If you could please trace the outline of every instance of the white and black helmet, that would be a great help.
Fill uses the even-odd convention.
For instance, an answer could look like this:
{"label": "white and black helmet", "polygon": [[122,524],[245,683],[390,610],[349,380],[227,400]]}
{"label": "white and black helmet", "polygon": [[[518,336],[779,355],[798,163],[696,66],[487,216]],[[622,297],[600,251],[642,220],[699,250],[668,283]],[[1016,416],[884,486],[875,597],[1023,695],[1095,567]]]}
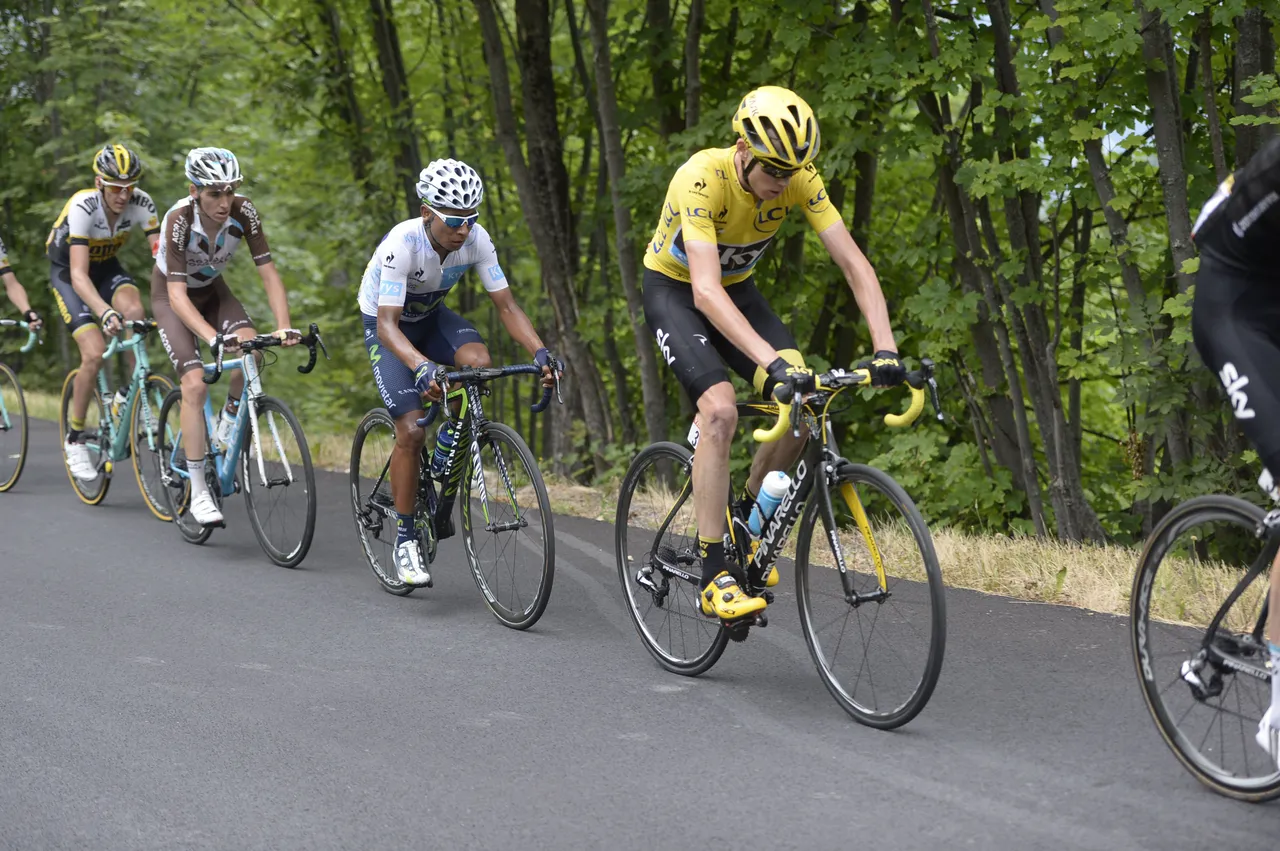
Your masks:
{"label": "white and black helmet", "polygon": [[185,163],[185,175],[195,186],[227,185],[237,184],[243,180],[237,157],[229,150],[213,147],[193,148],[187,155]]}
{"label": "white and black helmet", "polygon": [[419,196],[427,205],[437,208],[472,210],[479,207],[484,193],[483,183],[477,172],[467,164],[453,159],[440,159],[432,162],[421,171],[417,189]]}

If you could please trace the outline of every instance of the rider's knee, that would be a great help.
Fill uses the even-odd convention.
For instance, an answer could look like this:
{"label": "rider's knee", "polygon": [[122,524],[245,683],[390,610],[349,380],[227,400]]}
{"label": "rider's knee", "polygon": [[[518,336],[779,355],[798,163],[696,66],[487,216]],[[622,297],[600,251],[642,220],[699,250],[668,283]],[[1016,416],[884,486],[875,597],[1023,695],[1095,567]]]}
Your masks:
{"label": "rider's knee", "polygon": [[188,371],[181,376],[180,383],[183,399],[186,404],[203,404],[207,391],[203,378],[203,370],[195,369]]}
{"label": "rider's knee", "polygon": [[483,369],[492,366],[491,356],[487,347],[479,345],[468,345],[459,349],[455,357],[458,366],[466,366]]}
{"label": "rider's knee", "polygon": [[425,444],[426,429],[417,425],[414,417],[410,417],[396,421],[396,445],[398,449],[419,452]]}
{"label": "rider's knee", "polygon": [[735,399],[731,396],[724,398],[706,393],[698,402],[699,426],[702,434],[713,440],[729,441],[737,425],[738,416]]}

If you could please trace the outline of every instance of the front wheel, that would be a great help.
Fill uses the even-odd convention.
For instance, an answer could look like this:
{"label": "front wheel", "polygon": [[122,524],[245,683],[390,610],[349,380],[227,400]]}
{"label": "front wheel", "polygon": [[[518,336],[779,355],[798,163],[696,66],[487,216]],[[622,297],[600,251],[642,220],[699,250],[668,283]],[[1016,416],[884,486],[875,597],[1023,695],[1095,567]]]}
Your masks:
{"label": "front wheel", "polygon": [[822,681],[839,705],[859,723],[888,730],[906,724],[925,707],[938,681],[944,656],[946,625],[943,581],[927,526],[910,498],[888,474],[863,465],[843,464],[833,481],[816,487],[799,528],[796,555],[797,594],[802,630]]}
{"label": "front wheel", "polygon": [[97,505],[105,499],[111,482],[110,466],[110,416],[97,391],[91,388],[90,395],[80,442],[88,452],[90,462],[96,471],[96,476],[92,480],[83,481],[75,477],[66,461],[64,444],[68,435],[74,383],[80,371],[79,366],[69,372],[64,381],[61,396],[59,423],[60,430],[59,443],[68,477],[77,496],[86,504]]}
{"label": "front wheel", "polygon": [[[190,514],[191,487],[187,474],[186,456],[181,425],[181,413],[183,406],[181,389],[174,389],[168,395],[161,406],[158,422],[159,453],[163,471],[161,476],[164,487],[165,508],[184,539],[195,544],[203,544],[212,533],[212,527],[200,525]],[[208,435],[206,433],[206,480],[215,502],[221,507],[221,489],[218,483]]]}
{"label": "front wheel", "polygon": [[241,480],[250,523],[262,548],[275,564],[285,567],[296,567],[307,555],[315,530],[317,502],[314,470],[308,445],[298,419],[284,402],[274,397],[264,396],[252,402],[257,422],[251,422],[241,453]]}
{"label": "front wheel", "polygon": [[148,375],[142,388],[134,400],[130,428],[132,462],[140,491],[147,506],[158,519],[167,522],[172,520],[164,490],[160,452],[159,417],[160,410],[168,393],[174,389],[173,381],[162,375]]}
{"label": "front wheel", "polygon": [[474,579],[489,609],[501,623],[514,629],[527,629],[537,623],[548,603],[554,578],[555,556],[552,512],[545,485],[531,451],[519,433],[500,423],[485,424],[477,447],[472,447],[461,486],[460,512],[464,547]]}
{"label": "front wheel", "polygon": [[0,492],[8,491],[16,484],[24,468],[28,444],[28,421],[25,400],[17,375],[6,365],[0,363]]}
{"label": "front wheel", "polygon": [[1250,566],[1269,551],[1256,534],[1265,512],[1260,508],[1233,496],[1206,496],[1192,499],[1176,507],[1157,524],[1140,557],[1131,592],[1130,640],[1143,697],[1160,734],[1175,756],[1197,779],[1216,792],[1240,800],[1259,802],[1280,797],[1280,771],[1254,738],[1261,715],[1271,702],[1269,653],[1264,636],[1271,565],[1250,577]]}

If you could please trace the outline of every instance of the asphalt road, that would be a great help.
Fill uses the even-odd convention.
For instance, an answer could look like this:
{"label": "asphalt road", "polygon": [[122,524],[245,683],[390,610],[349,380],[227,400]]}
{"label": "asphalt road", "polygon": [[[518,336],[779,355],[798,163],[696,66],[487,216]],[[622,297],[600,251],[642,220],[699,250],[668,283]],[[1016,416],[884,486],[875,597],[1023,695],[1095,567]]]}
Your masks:
{"label": "asphalt road", "polygon": [[455,538],[441,547],[434,588],[402,599],[382,592],[359,554],[342,475],[320,474],[317,538],[301,570],[275,568],[261,553],[237,497],[227,507],[228,527],[197,548],[146,512],[129,469],[121,471],[104,505],[90,508],[75,499],[61,466],[54,426],[33,422],[32,456],[18,488],[0,499],[0,847],[18,849],[417,849],[672,849],[737,846],[753,849],[1131,849],[1275,848],[1280,840],[1280,808],[1231,802],[1202,789],[1167,752],[1141,704],[1119,618],[950,590],[947,656],[939,686],[923,714],[901,731],[886,733],[858,726],[831,700],[818,679],[800,633],[788,575],[767,629],[730,648],[714,670],[694,681],[665,673],[644,652],[625,613],[614,571],[610,525],[557,517],[557,574],[550,606],[535,629],[521,634],[500,626],[482,605]]}

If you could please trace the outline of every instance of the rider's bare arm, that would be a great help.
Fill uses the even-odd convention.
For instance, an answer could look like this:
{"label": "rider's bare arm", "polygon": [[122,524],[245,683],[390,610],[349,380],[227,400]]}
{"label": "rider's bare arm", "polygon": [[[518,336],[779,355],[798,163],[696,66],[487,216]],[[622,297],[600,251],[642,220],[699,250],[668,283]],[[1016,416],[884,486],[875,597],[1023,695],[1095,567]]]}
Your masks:
{"label": "rider's bare arm", "polygon": [[686,237],[685,247],[688,257],[695,306],[725,337],[728,341],[762,367],[766,367],[778,357],[778,352],[754,330],[726,293],[722,284],[718,249],[715,243],[691,240]]}
{"label": "rider's bare arm", "polygon": [[866,320],[872,337],[873,351],[898,351],[890,323],[885,299],[874,269],[858,246],[844,224],[840,222],[832,225],[820,232],[819,236],[831,257],[844,274],[859,308]]}

